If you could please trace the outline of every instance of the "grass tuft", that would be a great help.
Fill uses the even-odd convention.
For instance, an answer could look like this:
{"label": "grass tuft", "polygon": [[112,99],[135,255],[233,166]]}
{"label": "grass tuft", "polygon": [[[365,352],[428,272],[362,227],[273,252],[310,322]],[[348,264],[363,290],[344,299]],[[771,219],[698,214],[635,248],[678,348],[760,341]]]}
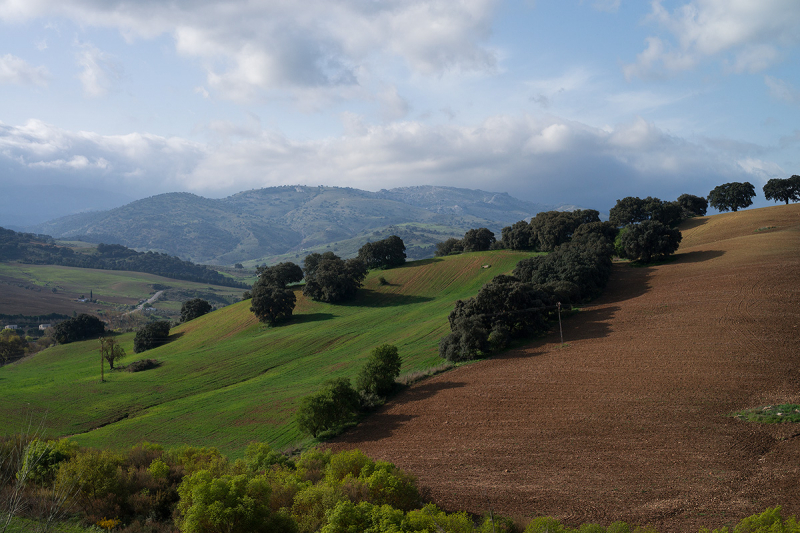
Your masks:
{"label": "grass tuft", "polygon": [[749,422],[770,423],[800,422],[800,404],[783,404],[779,405],[772,405],[740,411],[729,415],[740,420]]}

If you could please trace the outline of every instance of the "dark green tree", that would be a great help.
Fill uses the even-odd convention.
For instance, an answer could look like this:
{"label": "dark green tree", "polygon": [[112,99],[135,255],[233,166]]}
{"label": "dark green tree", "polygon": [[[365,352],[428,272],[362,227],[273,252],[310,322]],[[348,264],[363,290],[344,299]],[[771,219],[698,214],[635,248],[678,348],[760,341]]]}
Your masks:
{"label": "dark green tree", "polygon": [[324,383],[321,390],[303,399],[295,415],[295,419],[300,429],[315,438],[322,432],[336,427],[352,419],[359,409],[359,394],[352,388],[349,378],[338,378]]}
{"label": "dark green tree", "polygon": [[794,174],[791,178],[785,179],[771,179],[764,185],[763,190],[766,200],[783,201],[788,205],[790,201],[795,202],[800,201],[800,176]]}
{"label": "dark green tree", "polygon": [[27,344],[26,340],[18,335],[11,329],[0,330],[0,365],[7,363],[22,357],[24,355]]}
{"label": "dark green tree", "polygon": [[683,210],[685,218],[689,216],[705,216],[707,212],[708,202],[705,198],[689,194],[683,194],[677,198],[677,202]]}
{"label": "dark green tree", "polygon": [[193,298],[182,303],[180,317],[181,322],[187,322],[204,315],[211,311],[212,307],[209,302],[200,298]]}
{"label": "dark green tree", "polygon": [[616,204],[609,212],[609,221],[613,224],[618,227],[636,223],[647,220],[646,206],[646,202],[640,198],[630,196],[622,199],[618,199]]}
{"label": "dark green tree", "polygon": [[54,328],[54,334],[56,341],[62,344],[98,337],[105,333],[105,324],[98,318],[94,316],[86,314],[81,314],[77,316],[59,323]]}
{"label": "dark green tree", "polygon": [[334,303],[354,298],[367,273],[367,267],[360,259],[355,258],[344,261],[330,251],[323,254],[311,254],[306,257],[304,271],[306,283],[303,289],[303,294],[315,300],[330,303]]}
{"label": "dark green tree", "polygon": [[356,389],[360,392],[369,393],[384,397],[393,391],[395,380],[399,375],[402,363],[397,347],[388,344],[384,344],[373,349],[369,358],[359,373],[356,379]]}
{"label": "dark green tree", "polygon": [[256,272],[259,278],[259,281],[269,286],[284,288],[291,283],[297,283],[303,279],[303,270],[297,264],[290,262],[283,262],[270,267],[262,266],[257,267]]}
{"label": "dark green tree", "polygon": [[741,208],[749,207],[753,203],[752,199],[756,196],[755,188],[750,182],[731,182],[716,187],[709,193],[708,198],[710,206],[721,212],[729,211],[730,210],[736,212]]}
{"label": "dark green tree", "polygon": [[134,352],[138,353],[161,346],[167,342],[169,336],[170,324],[168,321],[149,322],[137,332],[134,338]]}
{"label": "dark green tree", "polygon": [[532,250],[537,248],[537,244],[536,236],[530,223],[522,220],[510,226],[504,227],[501,234],[501,242],[503,247],[507,249],[518,250]]}
{"label": "dark green tree", "polygon": [[292,315],[296,302],[296,296],[292,290],[276,286],[271,286],[259,280],[254,284],[251,294],[251,305],[250,309],[261,322],[274,326],[281,320],[288,318]]}
{"label": "dark green tree", "polygon": [[492,244],[496,241],[494,233],[487,228],[471,229],[467,231],[461,241],[464,252],[485,251],[489,250]]}
{"label": "dark green tree", "polygon": [[437,243],[434,255],[438,257],[441,257],[456,253],[462,252],[464,248],[462,241],[459,239],[453,238],[449,238],[444,241]]}
{"label": "dark green tree", "polygon": [[618,250],[620,256],[645,263],[664,258],[673,253],[678,249],[682,236],[679,230],[668,227],[658,221],[645,221],[639,224],[629,225],[621,231]]}
{"label": "dark green tree", "polygon": [[538,251],[552,251],[558,246],[570,240],[573,233],[580,225],[593,222],[599,222],[599,212],[595,210],[578,210],[574,211],[550,211],[538,213],[530,222],[531,230],[535,236]]}
{"label": "dark green tree", "polygon": [[358,257],[369,269],[380,268],[390,268],[402,265],[406,260],[406,249],[404,243],[400,237],[393,235],[385,239],[379,241],[366,243],[359,249]]}

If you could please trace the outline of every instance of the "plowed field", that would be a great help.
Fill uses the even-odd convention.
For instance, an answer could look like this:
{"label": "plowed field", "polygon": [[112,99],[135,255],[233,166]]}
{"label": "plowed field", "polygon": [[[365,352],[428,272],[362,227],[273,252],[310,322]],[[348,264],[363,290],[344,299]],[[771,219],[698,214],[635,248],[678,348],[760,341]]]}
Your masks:
{"label": "plowed field", "polygon": [[742,422],[726,416],[737,409],[800,401],[800,207],[795,204],[694,219],[683,227],[683,242],[676,261],[643,269],[617,264],[605,295],[564,323],[565,347],[560,346],[557,332],[527,347],[423,381],[397,397],[375,415],[331,444],[334,449],[358,448],[374,458],[388,460],[419,477],[420,485],[429,489],[431,499],[446,509],[485,513],[491,505],[495,512],[520,517],[550,515],[574,526],[583,522],[649,524],[661,531],[696,531],[700,526],[719,527],[774,505],[783,505],[784,514],[800,515],[800,426],[793,424],[761,425]]}

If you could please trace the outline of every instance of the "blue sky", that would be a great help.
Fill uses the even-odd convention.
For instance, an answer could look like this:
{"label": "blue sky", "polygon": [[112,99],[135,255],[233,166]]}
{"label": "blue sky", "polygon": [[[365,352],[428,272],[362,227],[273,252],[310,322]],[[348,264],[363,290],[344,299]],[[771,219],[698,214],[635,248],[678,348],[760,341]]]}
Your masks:
{"label": "blue sky", "polygon": [[248,189],[287,184],[350,186],[370,190],[428,183],[506,192],[523,199],[548,204],[569,203],[608,211],[618,197],[651,195],[670,200],[685,192],[705,196],[716,184],[749,180],[759,191],[768,178],[800,174],[800,31],[800,3],[795,0],[712,0],[635,2],[622,0],[387,0],[229,1],[0,0],[0,131],[1,225],[27,225],[76,211],[110,207],[163,192],[187,191],[214,198]]}

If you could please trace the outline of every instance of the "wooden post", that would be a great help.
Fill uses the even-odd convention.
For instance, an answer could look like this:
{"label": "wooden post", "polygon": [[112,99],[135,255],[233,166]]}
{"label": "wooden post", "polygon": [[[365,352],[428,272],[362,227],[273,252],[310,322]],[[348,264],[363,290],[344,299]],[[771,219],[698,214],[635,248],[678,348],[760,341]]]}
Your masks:
{"label": "wooden post", "polygon": [[101,383],[105,382],[104,381],[104,359],[105,339],[101,337],[100,342],[100,356],[101,354],[100,360],[101,366]]}
{"label": "wooden post", "polygon": [[558,311],[559,325],[561,344],[563,347],[564,343],[563,336],[563,332],[561,318],[561,302],[557,302]]}

